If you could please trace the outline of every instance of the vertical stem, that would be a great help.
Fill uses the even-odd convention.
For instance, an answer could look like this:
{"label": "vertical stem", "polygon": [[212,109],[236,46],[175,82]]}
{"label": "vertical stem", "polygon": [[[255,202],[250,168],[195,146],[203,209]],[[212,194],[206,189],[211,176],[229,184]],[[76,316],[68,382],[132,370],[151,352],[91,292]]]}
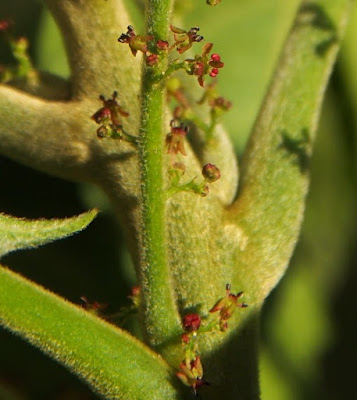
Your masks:
{"label": "vertical stem", "polygon": [[[170,272],[167,260],[165,218],[164,167],[164,119],[165,89],[163,80],[158,80],[167,67],[167,56],[163,55],[156,66],[144,65],[142,87],[141,121],[140,140],[140,154],[142,189],[142,243],[141,266],[141,277],[143,292],[143,308],[148,342],[154,346],[158,346],[172,337],[178,335],[181,329],[180,320],[176,305],[172,288]],[[147,22],[147,33],[158,39],[166,39],[168,35],[168,26],[173,6],[173,0],[148,0],[146,8]]]}

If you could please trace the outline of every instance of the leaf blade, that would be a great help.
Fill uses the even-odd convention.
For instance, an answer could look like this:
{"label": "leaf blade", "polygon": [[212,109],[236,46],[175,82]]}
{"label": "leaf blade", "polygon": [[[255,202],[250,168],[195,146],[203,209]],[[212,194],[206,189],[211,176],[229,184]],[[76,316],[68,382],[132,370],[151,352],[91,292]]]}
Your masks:
{"label": "leaf blade", "polygon": [[0,267],[0,325],[16,333],[68,368],[91,386],[106,399],[121,399],[132,400],[154,398],[179,399],[178,395],[170,380],[174,375],[171,369],[162,358],[124,331],[89,313],[4,267]]}
{"label": "leaf blade", "polygon": [[62,219],[38,220],[28,220],[14,217],[3,214],[0,214],[0,257],[12,251],[23,249],[36,247],[51,242],[55,240],[64,238],[82,230],[88,226],[98,214],[98,210],[94,209],[74,217]]}
{"label": "leaf blade", "polygon": [[231,217],[236,221],[241,233],[242,242],[236,254],[238,266],[235,272],[235,281],[251,295],[251,303],[261,303],[281,278],[289,262],[299,234],[309,182],[309,163],[321,105],[326,87],[343,34],[352,2],[348,0],[303,0],[299,9],[293,26],[284,47],[279,63],[244,156],[241,177],[241,185],[238,199],[231,210]]}

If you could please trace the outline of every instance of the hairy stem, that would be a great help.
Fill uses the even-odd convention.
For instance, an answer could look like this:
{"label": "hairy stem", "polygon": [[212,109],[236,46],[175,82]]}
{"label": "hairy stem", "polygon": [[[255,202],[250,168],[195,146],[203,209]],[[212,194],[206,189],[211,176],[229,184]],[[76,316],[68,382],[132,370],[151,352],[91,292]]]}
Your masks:
{"label": "hairy stem", "polygon": [[[164,191],[164,109],[165,91],[163,79],[158,84],[158,78],[167,65],[167,59],[164,55],[155,67],[144,66],[142,92],[140,143],[140,156],[142,191],[142,241],[141,276],[143,290],[144,316],[148,339],[151,344],[157,346],[180,332],[180,322],[171,285],[171,278],[167,258],[166,234],[165,225],[165,203],[166,197]],[[147,33],[157,38],[165,38],[168,32],[168,26],[173,5],[173,1],[149,0],[147,4]]]}

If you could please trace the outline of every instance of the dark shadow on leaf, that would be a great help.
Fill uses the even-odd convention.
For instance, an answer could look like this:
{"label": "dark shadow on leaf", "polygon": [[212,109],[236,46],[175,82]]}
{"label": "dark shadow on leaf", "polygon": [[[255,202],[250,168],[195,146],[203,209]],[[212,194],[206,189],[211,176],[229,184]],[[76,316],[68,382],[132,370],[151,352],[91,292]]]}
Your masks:
{"label": "dark shadow on leaf", "polygon": [[278,148],[285,150],[287,156],[291,156],[293,158],[293,162],[299,167],[301,173],[306,173],[309,168],[310,162],[310,156],[309,152],[310,142],[310,136],[308,130],[305,128],[301,130],[299,137],[293,136],[286,131],[282,131],[282,141]]}
{"label": "dark shadow on leaf", "polygon": [[333,45],[338,41],[337,30],[335,25],[333,21],[327,14],[321,5],[320,5],[312,1],[304,4],[300,7],[299,14],[298,24],[303,25],[310,25],[319,30],[326,32],[330,36],[315,46],[315,53],[321,57],[325,55],[332,45]]}

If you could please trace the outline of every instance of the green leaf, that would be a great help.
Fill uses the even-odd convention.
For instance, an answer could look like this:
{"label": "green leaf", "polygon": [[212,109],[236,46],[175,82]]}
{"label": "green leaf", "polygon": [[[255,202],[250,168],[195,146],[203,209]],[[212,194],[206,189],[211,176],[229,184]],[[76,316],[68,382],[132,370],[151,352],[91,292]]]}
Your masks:
{"label": "green leaf", "polygon": [[4,267],[0,267],[0,324],[19,335],[65,366],[88,383],[97,392],[107,399],[143,400],[148,399],[176,399],[180,398],[174,386],[177,381],[174,372],[162,358],[147,347],[124,331],[89,313],[80,307],[74,305]]}
{"label": "green leaf", "polygon": [[304,0],[301,4],[286,42],[269,90],[249,142],[243,160],[240,191],[237,201],[232,211],[241,230],[242,244],[237,253],[237,259],[239,263],[235,278],[257,303],[262,302],[284,273],[297,241],[302,220],[309,181],[309,167],[313,144],[323,96],[336,56],[352,4],[351,0]]}
{"label": "green leaf", "polygon": [[63,219],[39,220],[28,220],[0,214],[0,257],[14,250],[36,247],[58,239],[64,238],[84,229],[96,216],[98,211],[94,209],[75,217]]}

